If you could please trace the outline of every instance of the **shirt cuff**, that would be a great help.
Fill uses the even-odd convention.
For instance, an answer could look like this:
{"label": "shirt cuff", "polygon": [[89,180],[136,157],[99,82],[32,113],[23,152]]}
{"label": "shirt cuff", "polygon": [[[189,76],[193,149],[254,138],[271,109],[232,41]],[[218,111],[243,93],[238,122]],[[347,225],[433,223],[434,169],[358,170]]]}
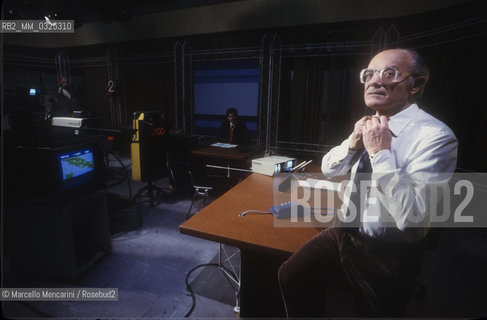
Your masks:
{"label": "shirt cuff", "polygon": [[358,151],[354,150],[351,150],[349,147],[349,139],[347,139],[342,148],[340,156],[341,159],[345,159],[349,160],[353,158]]}

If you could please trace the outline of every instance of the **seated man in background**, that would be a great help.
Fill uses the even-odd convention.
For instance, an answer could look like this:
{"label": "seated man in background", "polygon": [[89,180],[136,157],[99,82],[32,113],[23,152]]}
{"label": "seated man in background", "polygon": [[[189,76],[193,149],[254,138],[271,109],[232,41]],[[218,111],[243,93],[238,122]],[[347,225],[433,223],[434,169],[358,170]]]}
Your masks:
{"label": "seated man in background", "polygon": [[239,145],[248,143],[248,132],[246,124],[238,119],[238,111],[234,108],[229,108],[226,112],[227,121],[226,119],[220,127],[217,139],[219,143],[220,142],[234,144],[239,144]]}
{"label": "seated man in background", "polygon": [[[428,193],[429,188],[448,182],[456,167],[457,141],[452,131],[443,123],[419,108],[415,101],[422,93],[429,77],[429,71],[422,58],[416,51],[408,49],[396,49],[379,52],[359,75],[364,87],[364,103],[377,113],[373,116],[366,116],[356,122],[353,132],[342,144],[330,150],[323,158],[322,171],[328,177],[346,174],[351,169],[350,182],[348,186],[349,197],[344,197],[344,202],[334,219],[342,223],[324,230],[305,244],[279,268],[279,280],[287,314],[291,317],[319,317],[324,315],[326,285],[350,289],[354,293],[358,315],[396,317],[401,316],[414,287],[415,280],[421,269],[424,252],[424,240],[429,228],[429,219],[435,204],[439,199]],[[370,188],[361,188],[359,178],[366,174],[371,184]],[[353,227],[338,217],[352,216],[355,211]],[[354,183],[356,189],[349,188]]]}

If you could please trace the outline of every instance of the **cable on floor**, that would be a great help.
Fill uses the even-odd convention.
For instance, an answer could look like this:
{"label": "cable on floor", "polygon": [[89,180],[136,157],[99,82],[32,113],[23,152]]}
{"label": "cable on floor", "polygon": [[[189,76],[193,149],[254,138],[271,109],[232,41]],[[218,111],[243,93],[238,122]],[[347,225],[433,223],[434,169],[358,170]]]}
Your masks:
{"label": "cable on floor", "polygon": [[186,283],[186,287],[190,294],[192,299],[192,304],[190,310],[185,314],[184,318],[188,318],[190,316],[194,309],[196,304],[196,296],[189,283],[189,278],[192,272],[202,267],[207,267],[209,266],[214,267],[218,267],[222,268],[233,276],[237,277],[233,272],[224,266],[221,265],[217,263],[209,263],[205,264],[202,264],[198,265],[193,268],[187,273],[185,281]]}
{"label": "cable on floor", "polygon": [[[247,215],[248,213],[261,214],[270,214],[273,212],[267,211],[250,210],[246,210],[246,211],[239,213],[239,215],[237,216],[243,217]],[[312,207],[311,210],[327,210],[334,213],[338,210],[334,208],[328,208],[326,207],[322,208],[316,207]],[[315,213],[315,211],[312,212]]]}

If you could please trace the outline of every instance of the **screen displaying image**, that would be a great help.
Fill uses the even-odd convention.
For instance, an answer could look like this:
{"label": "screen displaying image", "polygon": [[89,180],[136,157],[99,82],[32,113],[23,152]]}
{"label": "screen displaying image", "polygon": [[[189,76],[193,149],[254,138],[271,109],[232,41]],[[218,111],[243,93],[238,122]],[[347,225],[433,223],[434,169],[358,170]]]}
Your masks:
{"label": "screen displaying image", "polygon": [[63,153],[58,156],[60,164],[62,180],[64,181],[69,180],[93,171],[94,169],[94,160],[93,153],[91,149],[84,149],[67,153]]}

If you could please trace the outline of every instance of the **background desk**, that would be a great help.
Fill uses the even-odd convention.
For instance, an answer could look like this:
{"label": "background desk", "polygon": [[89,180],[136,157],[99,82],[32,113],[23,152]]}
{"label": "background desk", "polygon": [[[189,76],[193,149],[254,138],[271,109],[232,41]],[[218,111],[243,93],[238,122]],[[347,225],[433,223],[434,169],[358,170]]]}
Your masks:
{"label": "background desk", "polygon": [[251,150],[243,152],[238,148],[240,147],[230,148],[210,147],[205,147],[196,149],[191,151],[191,155],[199,157],[212,158],[230,160],[235,160],[243,162],[251,158],[255,153],[255,152]]}
{"label": "background desk", "polygon": [[[219,189],[226,191],[232,187],[249,174],[246,172],[240,172],[237,170],[231,170],[231,168],[240,169],[250,169],[251,165],[251,159],[256,158],[256,151],[254,146],[244,146],[242,151],[241,147],[229,148],[210,147],[202,147],[191,151],[191,158],[190,167],[196,184],[201,185],[208,185],[219,188],[212,181],[208,181],[208,177],[220,177],[233,178],[226,181],[222,182],[225,186]],[[222,193],[214,191],[215,195]]]}
{"label": "background desk", "polygon": [[181,225],[180,229],[181,233],[235,246],[241,248],[241,280],[240,303],[242,317],[255,316],[285,316],[277,280],[277,271],[281,263],[297,250],[308,240],[320,232],[319,228],[278,228],[273,226],[273,214],[251,214],[240,218],[239,213],[248,210],[268,211],[273,204],[274,197],[273,190],[277,190],[277,181],[271,177],[254,173]]}

